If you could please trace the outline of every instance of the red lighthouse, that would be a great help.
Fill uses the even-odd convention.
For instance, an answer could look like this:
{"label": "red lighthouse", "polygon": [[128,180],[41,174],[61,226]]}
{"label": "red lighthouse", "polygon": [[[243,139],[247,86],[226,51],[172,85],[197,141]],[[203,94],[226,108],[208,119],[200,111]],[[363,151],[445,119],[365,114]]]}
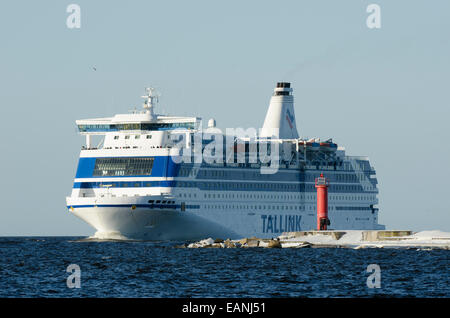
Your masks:
{"label": "red lighthouse", "polygon": [[330,221],[328,218],[328,183],[327,179],[323,175],[323,173],[321,173],[320,177],[315,179],[315,186],[317,190],[317,230],[327,230],[327,226],[330,225]]}

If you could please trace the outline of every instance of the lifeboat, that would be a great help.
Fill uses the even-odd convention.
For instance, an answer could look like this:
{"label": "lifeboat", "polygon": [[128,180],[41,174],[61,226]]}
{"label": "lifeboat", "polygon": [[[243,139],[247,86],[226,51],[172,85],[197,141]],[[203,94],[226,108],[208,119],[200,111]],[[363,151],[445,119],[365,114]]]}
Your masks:
{"label": "lifeboat", "polygon": [[331,140],[327,140],[329,141],[321,142],[320,143],[320,149],[324,151],[336,151],[337,149],[337,144],[332,142]]}
{"label": "lifeboat", "polygon": [[320,143],[316,142],[315,139],[311,139],[307,141],[303,140],[300,140],[298,143],[300,147],[305,147],[306,144],[306,149],[309,151],[316,151],[320,149]]}
{"label": "lifeboat", "polygon": [[316,142],[306,142],[307,149],[309,150],[316,151],[320,149],[320,144]]}

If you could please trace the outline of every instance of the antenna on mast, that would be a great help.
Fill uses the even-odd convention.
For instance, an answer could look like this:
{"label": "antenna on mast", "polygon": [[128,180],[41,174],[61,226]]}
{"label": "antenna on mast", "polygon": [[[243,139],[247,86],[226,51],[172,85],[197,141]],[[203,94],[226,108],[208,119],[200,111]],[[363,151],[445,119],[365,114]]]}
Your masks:
{"label": "antenna on mast", "polygon": [[143,102],[143,107],[146,111],[146,113],[150,115],[150,116],[152,120],[154,116],[154,108],[158,102],[159,100],[159,96],[160,96],[156,91],[156,89],[152,87],[147,87],[149,88],[145,88],[146,94],[147,95],[140,96],[145,99],[144,104]]}

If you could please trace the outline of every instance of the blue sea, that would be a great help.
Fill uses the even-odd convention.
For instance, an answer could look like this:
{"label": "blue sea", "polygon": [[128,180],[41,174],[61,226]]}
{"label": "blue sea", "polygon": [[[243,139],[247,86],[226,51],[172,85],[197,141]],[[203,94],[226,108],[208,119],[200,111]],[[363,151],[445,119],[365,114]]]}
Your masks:
{"label": "blue sea", "polygon": [[[269,249],[259,248],[237,249],[185,249],[175,248],[180,242],[146,242],[90,241],[82,237],[0,237],[0,297],[188,297],[257,297],[450,297],[450,250],[386,249],[305,248],[301,249]],[[70,275],[67,269],[70,264],[78,264],[80,271],[80,288],[68,288],[67,281]],[[371,264],[378,264],[380,283],[379,288],[369,288],[367,282],[369,275],[366,268]]]}

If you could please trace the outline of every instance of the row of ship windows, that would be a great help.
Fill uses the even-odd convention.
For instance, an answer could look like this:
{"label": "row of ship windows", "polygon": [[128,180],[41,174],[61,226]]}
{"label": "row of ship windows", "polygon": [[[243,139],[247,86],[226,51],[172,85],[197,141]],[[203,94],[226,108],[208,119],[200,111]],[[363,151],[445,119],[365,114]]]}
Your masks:
{"label": "row of ship windows", "polygon": [[[316,206],[308,206],[307,208],[304,206],[291,205],[287,206],[281,205],[224,205],[219,204],[219,205],[206,204],[202,207],[212,209],[245,209],[250,210],[248,209],[259,210],[280,210],[305,211],[307,210],[312,211],[316,211]],[[372,209],[369,207],[344,207],[340,206],[338,207],[330,206],[329,209],[331,211],[368,211]]]}
{"label": "row of ship windows", "polygon": [[141,175],[150,175],[152,170],[154,159],[153,157],[144,158],[124,157],[120,157],[116,158],[96,158],[93,174],[93,176],[110,176]]}
{"label": "row of ship windows", "polygon": [[360,195],[354,196],[336,195],[332,195],[328,197],[331,200],[346,200],[350,201],[367,200],[375,200],[375,196],[368,196]]}
{"label": "row of ship windows", "polygon": [[[134,135],[134,139],[140,139],[141,135]],[[152,137],[152,135],[145,135],[146,137],[146,139],[151,139]],[[130,135],[126,135],[125,134],[124,139],[130,139]],[[117,135],[115,137],[114,135],[114,140],[117,140],[121,137]]]}
{"label": "row of ship windows", "polygon": [[[257,178],[262,176],[259,172],[249,171],[236,171],[214,170],[202,170],[198,172],[198,177],[232,177],[240,175],[243,178]],[[357,175],[353,174],[344,173],[342,174],[330,174],[327,178],[331,181],[357,182],[358,180],[360,181],[366,178],[366,176],[362,174]],[[195,174],[194,170],[191,169],[181,168],[179,172],[179,176],[182,177],[194,176]],[[305,181],[309,181],[314,182],[319,173],[317,173],[317,176],[310,174],[305,174]]]}
{"label": "row of ship windows", "polygon": [[[205,193],[203,198],[210,199],[214,199],[218,198],[227,199],[263,199],[273,199],[296,200],[300,200],[304,199],[309,200],[316,200],[316,195],[277,195],[255,194],[217,194]],[[374,200],[376,196],[351,196],[333,195],[328,197],[331,200],[346,200],[350,201],[363,200]],[[191,198],[196,198],[196,193],[180,193],[178,197]]]}
{"label": "row of ship windows", "polygon": [[151,204],[155,203],[157,204],[161,203],[162,204],[175,204],[175,201],[159,200],[149,200],[148,202]]}
{"label": "row of ship windows", "polygon": [[[258,205],[211,205],[207,204],[202,207],[209,209],[245,209],[249,210],[253,209],[256,210],[263,210],[267,209],[276,210],[290,210],[305,211],[305,207],[303,206],[280,206],[276,205],[268,206],[262,205],[264,206]],[[309,210],[312,210],[312,207],[309,207]]]}
{"label": "row of ship windows", "polygon": [[[325,177],[327,178],[329,182],[356,182],[361,181],[367,178],[369,178],[363,174],[354,174],[344,173],[328,174],[327,176],[325,172]],[[305,177],[305,181],[309,181],[313,182],[318,177],[311,174],[306,174]]]}
{"label": "row of ship windows", "polygon": [[82,132],[114,131],[133,130],[145,130],[149,131],[160,130],[168,130],[180,128],[189,129],[195,129],[195,123],[191,122],[186,123],[138,123],[116,124],[96,124],[78,125],[79,131]]}
{"label": "row of ship windows", "polygon": [[[250,189],[283,190],[295,190],[299,191],[301,190],[314,191],[316,187],[312,184],[287,184],[265,183],[240,183],[224,182],[220,183],[216,182],[189,182],[177,181],[177,187],[204,187],[210,189]],[[361,191],[362,187],[359,185],[330,185],[329,188],[332,191]]]}

